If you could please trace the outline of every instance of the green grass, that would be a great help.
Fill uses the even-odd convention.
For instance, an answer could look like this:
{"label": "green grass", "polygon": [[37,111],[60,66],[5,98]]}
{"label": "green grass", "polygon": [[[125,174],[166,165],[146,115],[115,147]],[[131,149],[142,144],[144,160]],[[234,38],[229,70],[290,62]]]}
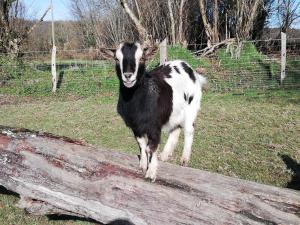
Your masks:
{"label": "green grass", "polygon": [[[212,86],[211,90],[235,90],[235,92],[224,93],[210,92],[203,95],[202,110],[197,120],[193,150],[190,166],[195,168],[212,171],[231,176],[277,186],[284,187],[288,184],[294,174],[282,160],[281,155],[287,155],[300,163],[299,123],[300,113],[300,91],[296,89],[270,90],[263,89],[259,91],[250,85],[256,77],[250,76],[253,70],[268,71],[277,70],[276,65],[271,65],[265,70],[266,65],[257,63],[264,57],[251,46],[247,46],[240,59],[230,59],[224,50],[220,50],[217,57],[213,59],[204,58],[198,59],[193,56],[187,50],[175,46],[169,49],[170,58],[184,59],[194,68],[202,67],[206,69],[206,75],[212,85],[218,85],[218,89]],[[117,151],[122,151],[131,154],[138,154],[138,148],[131,132],[125,125],[115,111],[118,92],[118,81],[111,64],[99,65],[75,68],[59,68],[60,82],[57,93],[51,93],[51,75],[49,71],[37,69],[35,65],[18,62],[18,66],[12,67],[13,61],[7,61],[7,67],[0,67],[1,80],[5,80],[4,84],[0,85],[0,125],[19,127],[48,132],[84,140],[89,143]],[[38,217],[26,215],[23,211],[15,207],[18,197],[4,194],[0,195],[0,224],[46,224],[90,224],[89,222],[68,220],[50,220],[46,217]],[[292,72],[295,76],[287,76],[287,82],[299,82],[299,60],[288,61],[287,71],[288,75]],[[251,79],[244,77],[242,85],[236,86],[238,74],[227,75],[234,70],[248,74]],[[181,153],[183,138],[181,137],[177,150],[170,162],[178,164]],[[155,66],[158,61],[157,55],[149,64],[149,68]],[[261,79],[260,88],[269,84]],[[163,135],[162,142],[166,141],[166,135]],[[249,86],[252,90],[245,91]],[[122,145],[117,141],[122,139]],[[246,56],[246,52],[253,52]]]}
{"label": "green grass", "polygon": [[[230,53],[226,53],[226,49],[219,49],[215,58],[198,58],[191,54],[191,52],[177,45],[168,47],[168,56],[169,60],[176,59],[181,59],[187,61],[194,69],[201,68],[205,70],[204,75],[208,77],[211,91],[221,92],[234,90],[269,89],[276,89],[280,88],[280,64],[275,60],[269,60],[250,43],[244,45],[239,59],[231,58]],[[118,85],[118,81],[111,62],[98,61],[68,60],[57,61],[57,71],[59,84],[57,95],[63,96],[70,95],[85,97],[101,94],[115,93],[114,91]],[[0,93],[21,96],[32,96],[39,97],[52,95],[51,90],[52,86],[51,77],[50,64],[40,61],[25,62],[13,60],[4,57],[0,57]],[[288,59],[287,64],[287,76],[283,83],[283,88],[300,87],[300,64],[298,59]],[[157,53],[148,63],[148,69],[154,68],[159,62],[159,54]]]}
{"label": "green grass", "polygon": [[[290,177],[277,154],[282,153],[290,154],[299,160],[299,143],[296,126],[299,121],[299,91],[273,91],[269,92],[248,92],[244,94],[206,94],[203,101],[201,114],[197,121],[197,128],[195,136],[193,156],[191,162],[192,167],[218,172],[228,175],[232,175],[251,180],[283,187]],[[137,153],[137,146],[132,134],[125,126],[115,110],[116,100],[114,96],[106,100],[105,96],[100,96],[64,101],[57,101],[51,98],[36,100],[30,102],[1,106],[0,117],[0,124],[50,132],[57,134],[85,140],[90,143],[119,151],[124,151],[133,154]],[[180,155],[178,150],[173,162],[177,163]],[[123,140],[122,146],[114,140]],[[275,168],[279,169],[274,173]],[[178,149],[182,148],[181,144]]]}
{"label": "green grass", "polygon": [[217,58],[214,62],[218,65],[214,67],[211,63],[211,68],[215,68],[214,72],[210,71],[210,77],[215,89],[225,91],[244,89],[268,89],[284,87],[300,87],[300,63],[299,59],[295,59],[295,60],[287,58],[287,67],[286,71],[287,76],[281,87],[280,85],[280,59],[269,58],[257,50],[254,44],[250,43],[244,43],[239,59],[232,58],[230,52],[226,52],[225,48],[217,50]]}
{"label": "green grass", "polygon": [[[298,133],[300,112],[299,106],[300,100],[300,94],[298,90],[282,90],[276,91],[217,94],[209,93],[204,95],[202,110],[197,120],[193,151],[190,166],[223,174],[272,185],[284,187],[290,180],[292,176],[292,171],[288,170],[280,155],[285,154],[300,162],[300,145]],[[125,125],[115,110],[117,96],[98,95],[85,98],[72,98],[66,99],[58,96],[27,99],[23,102],[19,97],[1,106],[0,111],[0,124],[15,127],[23,127],[35,130],[45,131],[78,139],[82,139],[92,144],[114,150],[134,154],[138,154],[138,148],[131,132]],[[15,224],[19,221],[25,221],[18,224],[64,224],[60,221],[49,221],[44,217],[29,217],[12,205],[18,199],[1,194],[0,201],[0,224]],[[181,154],[182,138],[171,163],[178,163]],[[167,137],[163,135],[163,143]],[[117,141],[122,139],[122,145]]]}
{"label": "green grass", "polygon": [[18,203],[19,197],[15,196],[16,195],[1,194],[7,191],[0,187],[0,225],[14,225],[12,224],[19,225],[91,225],[95,223],[85,221],[78,218],[67,217],[63,216],[54,216],[50,217],[42,216],[33,216],[24,212],[24,210],[20,209],[14,205]]}

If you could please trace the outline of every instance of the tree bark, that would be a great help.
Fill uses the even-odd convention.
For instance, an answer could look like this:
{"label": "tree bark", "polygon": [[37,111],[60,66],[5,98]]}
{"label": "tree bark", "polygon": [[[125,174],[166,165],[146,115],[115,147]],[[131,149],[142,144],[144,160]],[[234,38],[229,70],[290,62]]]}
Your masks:
{"label": "tree bark", "polygon": [[214,0],[213,15],[214,20],[213,21],[214,24],[213,29],[213,34],[214,38],[213,36],[214,43],[218,43],[219,41],[219,5],[218,1],[220,0]]}
{"label": "tree bark", "polygon": [[256,0],[254,3],[253,7],[251,9],[250,17],[245,20],[247,21],[244,28],[244,33],[243,38],[245,39],[249,39],[250,35],[250,33],[253,28],[254,21],[258,13],[259,6],[264,4],[263,0]]}
{"label": "tree bark", "polygon": [[213,22],[214,26],[212,26],[212,25],[209,21],[206,14],[206,6],[204,0],[198,0],[199,2],[200,12],[202,19],[204,27],[204,29],[208,39],[207,44],[208,47],[210,47],[214,44],[218,43],[219,42],[219,38],[218,21],[219,15],[218,0],[216,0],[214,1],[213,14],[214,21]]}
{"label": "tree bark", "polygon": [[236,22],[236,36],[239,42],[240,39],[244,40],[248,40],[249,39],[251,35],[251,31],[253,30],[253,25],[258,13],[259,7],[264,5],[262,4],[264,4],[263,0],[253,0],[254,2],[255,3],[236,0],[235,0],[236,6],[235,12]]}
{"label": "tree bark", "polygon": [[171,43],[174,44],[176,43],[175,25],[174,14],[173,16],[172,2],[175,3],[172,1],[171,3],[171,0],[168,0],[168,8],[170,17],[171,25],[171,39],[172,37]]}
{"label": "tree bark", "polygon": [[138,162],[137,157],[124,154],[91,146],[79,141],[44,133],[33,132],[28,130],[0,127],[0,184],[9,190],[19,193],[21,198],[19,206],[36,215],[47,214],[65,214],[94,219],[102,223],[109,223],[120,220],[140,225],[149,224],[272,224],[300,224],[300,192],[293,191],[242,180],[204,171],[163,163],[159,164],[159,174],[155,183],[147,182],[137,167]]}
{"label": "tree bark", "polygon": [[186,42],[183,28],[183,20],[184,16],[183,15],[184,8],[186,1],[187,0],[182,0],[180,1],[179,16],[179,26],[178,30],[179,36],[179,42],[182,44]]}
{"label": "tree bark", "polygon": [[120,3],[123,8],[128,15],[134,23],[138,31],[139,35],[141,39],[141,41],[143,41],[145,45],[149,45],[150,43],[149,35],[147,31],[141,23],[140,21],[135,15],[129,7],[127,1],[128,0],[120,0]]}

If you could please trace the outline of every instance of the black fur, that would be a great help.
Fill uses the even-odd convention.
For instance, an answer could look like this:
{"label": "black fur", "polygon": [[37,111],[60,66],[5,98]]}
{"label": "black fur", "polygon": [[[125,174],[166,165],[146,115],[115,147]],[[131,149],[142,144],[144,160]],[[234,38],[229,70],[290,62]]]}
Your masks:
{"label": "black fur", "polygon": [[[122,81],[120,67],[117,63],[116,69],[120,82],[120,91],[117,109],[127,126],[131,128],[136,137],[142,137],[147,134],[148,140],[148,144],[151,151],[155,151],[157,149],[160,139],[162,126],[168,121],[172,111],[172,88],[164,80],[164,78],[169,76],[171,69],[169,66],[161,66],[149,72],[146,72],[144,63],[140,62],[138,70],[137,81],[135,85],[131,88],[125,87]],[[129,55],[134,55],[135,51],[131,44],[125,43],[122,49],[124,59]],[[127,59],[127,64],[131,64],[133,59],[129,57]],[[129,48],[132,52],[128,52]]]}
{"label": "black fur", "polygon": [[193,96],[190,96],[188,100],[188,104],[190,104],[192,102],[193,98]]}
{"label": "black fur", "polygon": [[124,44],[121,50],[123,54],[123,73],[128,72],[134,73],[136,66],[135,57],[135,53],[137,49],[136,45],[133,43],[127,43],[125,46]]}
{"label": "black fur", "polygon": [[184,93],[184,99],[186,102],[188,98],[186,93]]}
{"label": "black fur", "polygon": [[189,105],[192,101],[194,96],[188,96],[185,92],[184,94],[184,99],[187,103],[188,102]]}
{"label": "black fur", "polygon": [[180,74],[180,72],[177,66],[174,66],[175,71],[179,74]]}
{"label": "black fur", "polygon": [[192,81],[195,82],[196,80],[196,78],[193,71],[186,63],[182,62],[181,64],[186,73],[188,73],[189,76]]}

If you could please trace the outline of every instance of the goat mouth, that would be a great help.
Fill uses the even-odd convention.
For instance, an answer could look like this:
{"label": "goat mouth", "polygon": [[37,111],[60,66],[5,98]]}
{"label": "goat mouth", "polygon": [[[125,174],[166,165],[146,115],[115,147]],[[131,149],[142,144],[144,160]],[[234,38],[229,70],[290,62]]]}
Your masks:
{"label": "goat mouth", "polygon": [[123,81],[123,83],[125,86],[125,87],[129,88],[133,87],[136,81],[137,80],[132,80],[134,81]]}

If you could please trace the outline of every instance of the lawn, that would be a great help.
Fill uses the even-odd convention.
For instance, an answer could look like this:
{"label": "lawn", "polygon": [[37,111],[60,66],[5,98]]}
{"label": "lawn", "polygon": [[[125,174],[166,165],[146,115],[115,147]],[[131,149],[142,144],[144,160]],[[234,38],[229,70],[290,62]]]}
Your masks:
{"label": "lawn", "polygon": [[[267,184],[284,187],[288,185],[292,178],[293,173],[283,161],[283,154],[299,162],[300,158],[299,120],[300,116],[300,92],[296,90],[281,90],[277,91],[235,93],[220,94],[210,93],[205,94],[202,105],[202,110],[197,120],[194,144],[190,166],[198,169],[207,170],[231,176]],[[115,111],[116,99],[115,95],[108,96],[99,94],[85,98],[62,98],[58,97],[30,98],[11,98],[2,104],[0,110],[0,124],[15,127],[24,127],[35,130],[45,131],[78,139],[82,139],[92,144],[116,151],[122,151],[131,154],[138,154],[138,148],[131,132],[124,124]],[[17,198],[1,194],[0,201],[0,224],[67,224],[61,221],[49,221],[44,217],[28,217],[21,211],[11,205]],[[171,162],[178,163],[183,145],[181,141]],[[75,224],[87,222],[76,221]],[[167,139],[164,134],[163,142]],[[122,140],[121,146],[118,140]],[[74,224],[69,220],[68,224]]]}
{"label": "lawn", "polygon": [[[201,112],[197,119],[194,143],[190,166],[196,168],[215,172],[230,176],[282,187],[289,187],[300,188],[299,183],[296,187],[292,181],[299,172],[300,150],[299,126],[300,122],[300,89],[282,89],[268,90],[263,86],[276,81],[277,79],[265,80],[266,64],[259,62],[263,59],[261,54],[256,52],[253,46],[246,46],[252,58],[248,58],[242,54],[239,61],[227,58],[225,50],[220,50],[217,58],[208,59],[206,58],[198,59],[194,57],[186,50],[176,46],[168,50],[171,58],[180,58],[185,59],[195,68],[201,67],[205,69],[211,84],[210,91],[204,94]],[[51,93],[51,79],[49,71],[38,68],[35,64],[31,65],[27,64],[16,65],[9,61],[0,66],[0,124],[15,127],[22,127],[35,130],[50,132],[56,134],[84,140],[89,143],[116,151],[121,151],[130,154],[138,154],[138,148],[131,132],[116,113],[116,106],[118,91],[118,83],[111,64],[96,63],[91,66],[74,66],[72,61],[70,66],[65,67],[66,61],[58,68],[59,80],[58,90],[56,94]],[[14,206],[19,197],[12,195],[6,195],[4,190],[0,188],[0,224],[6,225],[13,224],[21,225],[34,224],[91,224],[91,222],[70,218],[57,217],[53,218],[30,216]],[[251,80],[238,86],[236,80],[238,73],[250,74],[253,69],[261,71],[263,78],[258,83],[264,85],[256,90]],[[297,74],[300,64],[296,60],[288,64],[287,71],[294,72],[292,77],[295,84],[299,85],[299,74]],[[178,165],[183,146],[182,138],[171,161]],[[279,66],[272,62],[267,69],[272,77]],[[149,68],[153,67],[158,62],[157,57],[149,63]],[[166,135],[163,135],[162,142],[166,141]],[[224,90],[234,90],[224,94]]]}

